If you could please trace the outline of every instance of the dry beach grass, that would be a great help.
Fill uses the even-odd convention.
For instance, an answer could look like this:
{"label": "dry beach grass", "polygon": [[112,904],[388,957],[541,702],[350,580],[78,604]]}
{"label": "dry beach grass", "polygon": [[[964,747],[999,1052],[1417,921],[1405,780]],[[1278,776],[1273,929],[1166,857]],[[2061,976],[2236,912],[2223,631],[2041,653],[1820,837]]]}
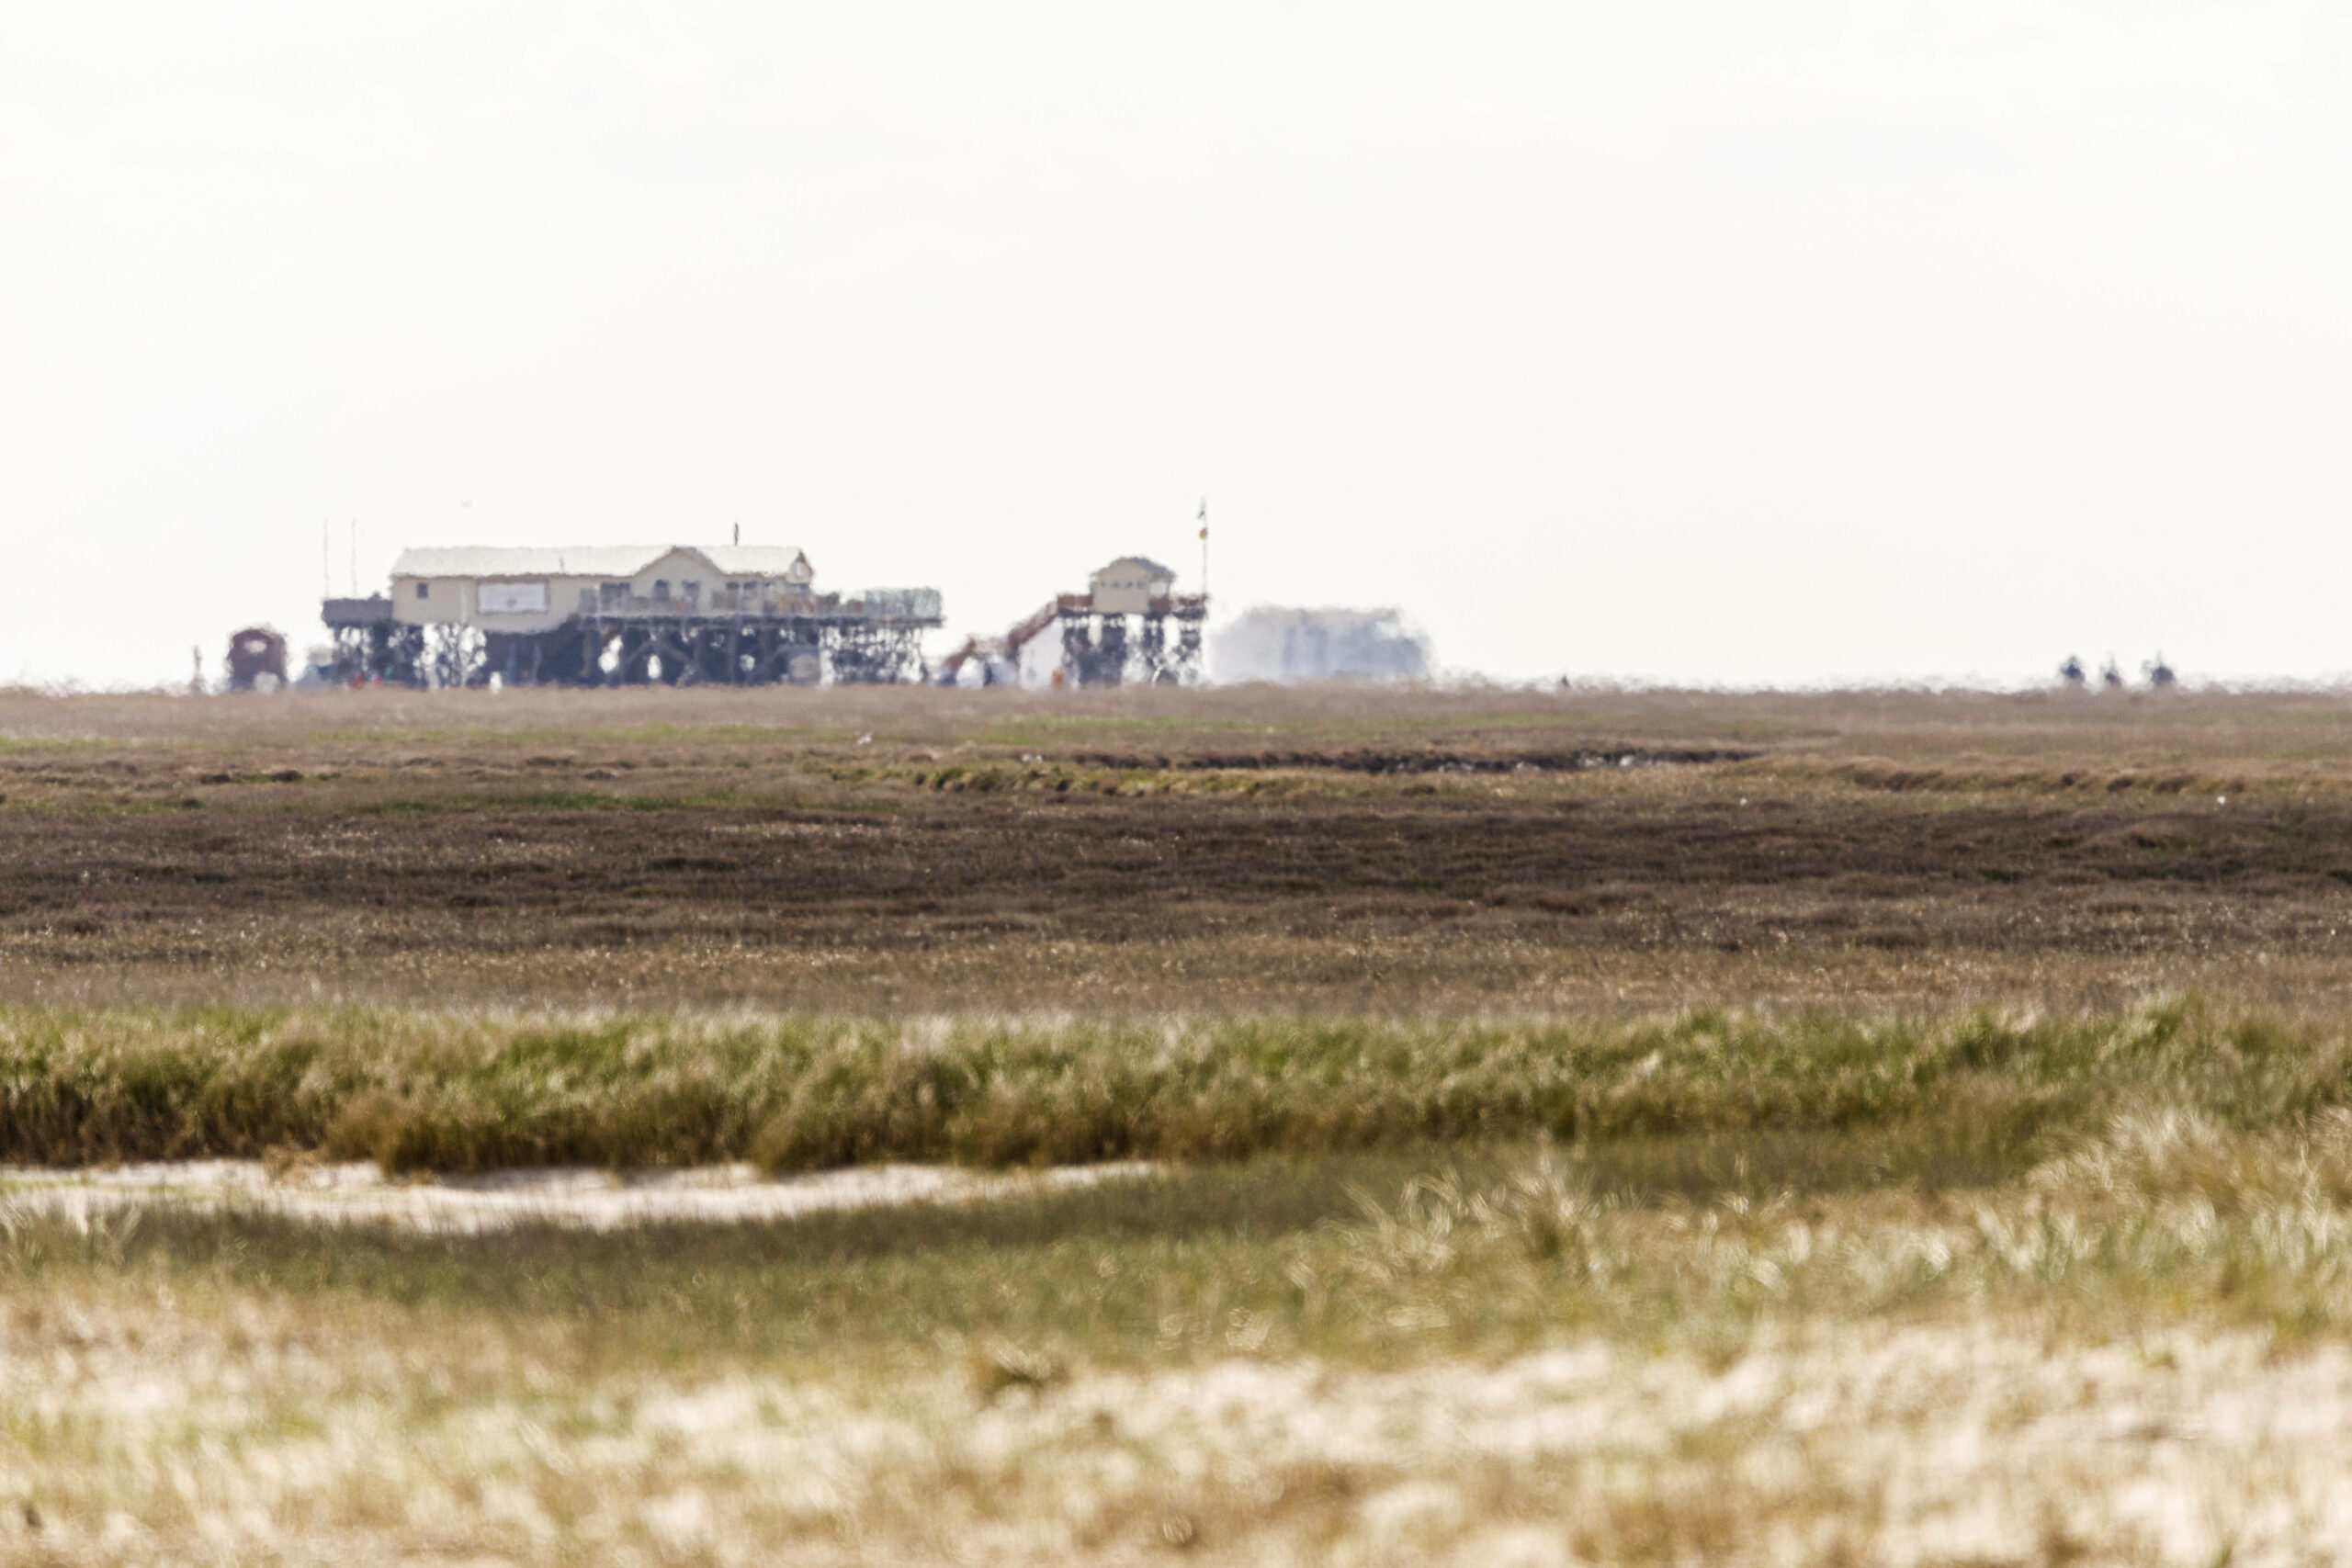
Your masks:
{"label": "dry beach grass", "polygon": [[2104,1138],[2002,1189],[1671,1196],[1599,1185],[1573,1156],[1510,1154],[1335,1205],[1379,1170],[1261,1165],[961,1211],[877,1211],[781,1225],[457,1238],[300,1230],[266,1217],[148,1215],[139,1225],[18,1221],[7,1233],[10,1551],[67,1561],[141,1561],[1134,1562],[1182,1551],[1224,1562],[2137,1562],[2303,1561],[2345,1551],[2352,1359],[2345,1355],[2347,1139],[2333,1121],[2300,1139],[2238,1138],[2190,1118],[2124,1120]]}
{"label": "dry beach grass", "polygon": [[[2352,779],[2341,696],[1234,692],[351,694],[266,701],[0,695],[0,1561],[279,1562],[2290,1562],[2352,1555]],[[932,1162],[883,1206],[774,1206],[725,1222],[314,1224],[295,1201],[334,1160],[373,1161],[421,1213],[488,1171],[580,1168],[691,1185],[730,1160],[780,1175]],[[245,1158],[251,1200],[60,1204],[57,1173],[115,1161]],[[1023,1172],[1137,1159],[1117,1180],[1036,1184]]]}

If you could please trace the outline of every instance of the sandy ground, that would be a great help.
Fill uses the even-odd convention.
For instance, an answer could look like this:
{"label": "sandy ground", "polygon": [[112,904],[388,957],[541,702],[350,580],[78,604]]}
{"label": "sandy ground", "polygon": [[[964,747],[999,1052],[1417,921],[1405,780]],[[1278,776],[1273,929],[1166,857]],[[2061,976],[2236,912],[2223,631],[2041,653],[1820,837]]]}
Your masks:
{"label": "sandy ground", "polygon": [[232,1208],[329,1223],[381,1223],[438,1234],[474,1234],[525,1224],[550,1224],[601,1230],[650,1222],[781,1219],[817,1212],[916,1202],[973,1202],[1134,1177],[1155,1168],[1140,1161],[1007,1173],[925,1165],[882,1165],[772,1179],[747,1164],[628,1175],[582,1168],[506,1171],[477,1176],[388,1179],[373,1163],[312,1164],[276,1169],[244,1159],[141,1163],[100,1169],[0,1168],[0,1204],[22,1213],[94,1214],[165,1204],[204,1212]]}

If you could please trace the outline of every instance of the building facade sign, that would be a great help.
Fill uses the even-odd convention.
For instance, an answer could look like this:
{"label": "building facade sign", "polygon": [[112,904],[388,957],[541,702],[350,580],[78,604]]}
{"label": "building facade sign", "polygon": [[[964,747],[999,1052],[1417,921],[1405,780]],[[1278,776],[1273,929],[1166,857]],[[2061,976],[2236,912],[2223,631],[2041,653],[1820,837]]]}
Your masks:
{"label": "building facade sign", "polygon": [[548,608],[548,588],[544,582],[484,581],[479,585],[477,603],[479,612],[485,614],[545,614]]}

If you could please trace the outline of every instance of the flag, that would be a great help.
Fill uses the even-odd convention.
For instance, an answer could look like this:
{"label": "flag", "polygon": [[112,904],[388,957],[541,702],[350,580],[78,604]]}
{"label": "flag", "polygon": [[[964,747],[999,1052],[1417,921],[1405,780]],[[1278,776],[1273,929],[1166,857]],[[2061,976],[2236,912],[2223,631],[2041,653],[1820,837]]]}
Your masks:
{"label": "flag", "polygon": [[1206,524],[1206,506],[1205,498],[1203,498],[1199,507],[1198,519],[1201,525],[1199,531],[1199,538],[1204,542],[1209,535]]}

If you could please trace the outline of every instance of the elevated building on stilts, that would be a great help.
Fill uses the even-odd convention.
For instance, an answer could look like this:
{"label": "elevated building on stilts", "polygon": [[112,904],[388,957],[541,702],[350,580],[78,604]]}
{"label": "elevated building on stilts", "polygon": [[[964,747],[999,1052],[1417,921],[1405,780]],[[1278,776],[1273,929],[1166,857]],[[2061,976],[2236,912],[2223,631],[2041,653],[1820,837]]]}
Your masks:
{"label": "elevated building on stilts", "polygon": [[941,595],[933,589],[874,589],[853,594],[819,592],[806,554],[788,546],[673,546],[412,548],[394,562],[389,598],[330,600],[323,614],[336,638],[338,676],[430,686],[561,684],[571,685],[898,682],[922,679],[922,635],[942,624]]}

